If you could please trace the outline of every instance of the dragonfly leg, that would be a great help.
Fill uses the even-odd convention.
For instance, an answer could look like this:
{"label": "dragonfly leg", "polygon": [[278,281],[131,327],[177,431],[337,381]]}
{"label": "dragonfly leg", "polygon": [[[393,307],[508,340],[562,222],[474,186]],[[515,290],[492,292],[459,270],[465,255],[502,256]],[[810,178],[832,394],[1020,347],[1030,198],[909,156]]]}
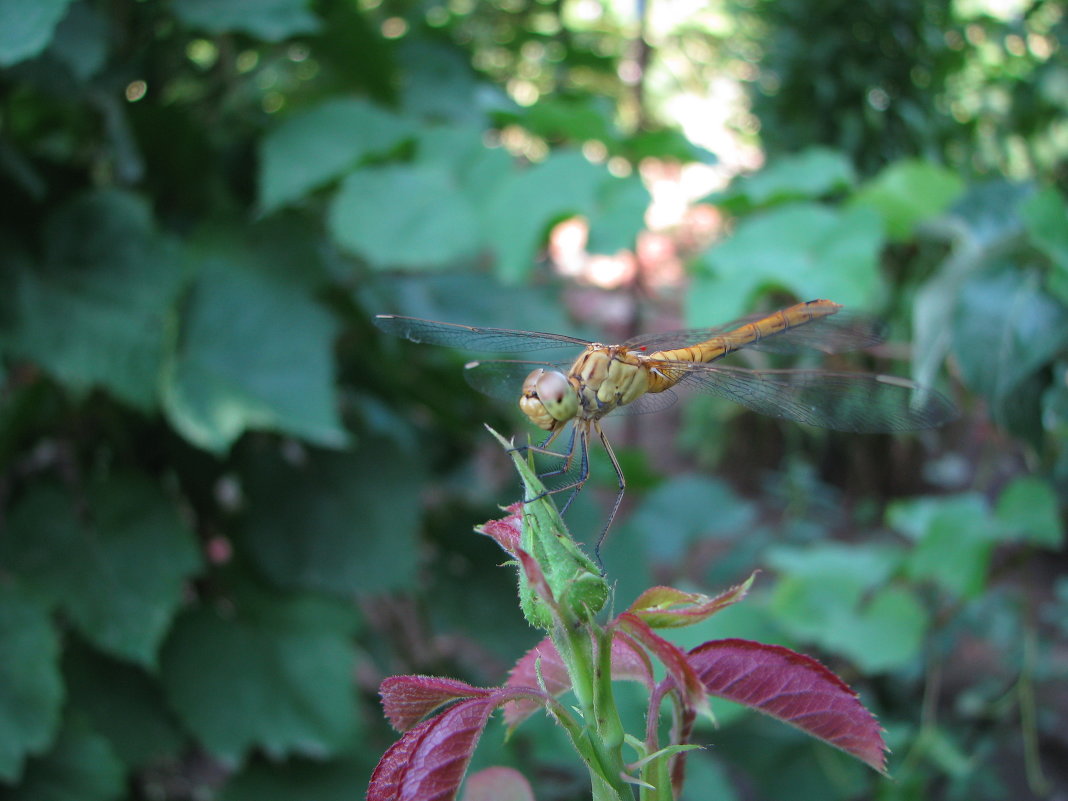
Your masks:
{"label": "dragonfly leg", "polygon": [[603,573],[603,564],[600,553],[602,544],[605,540],[609,530],[620,507],[625,492],[626,484],[624,474],[621,467],[608,439],[601,428],[598,421],[594,421],[594,427],[610,459],[618,480],[618,491],[604,527],[599,536],[594,550],[594,554],[598,564],[602,566]]}

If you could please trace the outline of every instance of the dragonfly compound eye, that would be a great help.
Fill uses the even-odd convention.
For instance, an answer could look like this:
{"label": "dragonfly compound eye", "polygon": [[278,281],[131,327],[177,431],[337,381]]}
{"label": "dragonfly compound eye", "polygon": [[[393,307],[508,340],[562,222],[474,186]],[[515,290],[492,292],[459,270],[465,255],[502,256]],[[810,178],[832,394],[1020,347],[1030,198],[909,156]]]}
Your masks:
{"label": "dragonfly compound eye", "polygon": [[535,381],[535,390],[544,407],[555,420],[564,421],[572,419],[578,413],[578,396],[564,374],[556,371],[543,372]]}
{"label": "dragonfly compound eye", "polygon": [[561,373],[538,368],[529,374],[524,382],[522,395],[519,402],[520,408],[534,424],[545,430],[553,430],[558,423],[572,419],[578,412],[578,398],[565,376]]}

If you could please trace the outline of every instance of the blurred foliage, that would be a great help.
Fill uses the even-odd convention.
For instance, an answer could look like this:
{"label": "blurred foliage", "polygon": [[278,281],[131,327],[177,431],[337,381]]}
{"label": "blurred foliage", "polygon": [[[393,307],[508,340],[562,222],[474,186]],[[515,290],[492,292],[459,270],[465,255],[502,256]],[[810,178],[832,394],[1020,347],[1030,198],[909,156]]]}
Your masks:
{"label": "blurred foliage", "polygon": [[[716,711],[725,728],[701,733],[716,749],[690,758],[694,779],[724,798],[1027,798],[1067,787],[1065,675],[1064,507],[1068,498],[1068,211],[1062,186],[1068,88],[1063,2],[727,2],[679,13],[683,4],[643,3],[644,12],[583,0],[432,3],[246,0],[0,0],[0,732],[0,799],[347,799],[358,793],[392,737],[377,706],[377,683],[390,672],[438,673],[492,685],[535,638],[516,611],[513,584],[493,543],[470,532],[518,494],[480,423],[523,434],[517,415],[474,395],[460,376],[467,355],[380,339],[368,317],[379,312],[603,337],[590,309],[623,307],[625,330],[659,316],[704,326],[795,298],[825,296],[887,317],[890,343],[846,366],[903,370],[910,338],[914,378],[953,394],[964,415],[947,430],[913,438],[851,437],[801,430],[697,400],[684,405],[679,448],[663,416],[625,419],[616,438],[632,492],[604,556],[622,605],[655,580],[718,588],[765,567],[754,601],[717,617],[693,637],[738,636],[788,644],[831,660],[881,715],[896,753],[893,784],[854,770],[824,748],[727,709]],[[584,215],[593,253],[639,252],[650,164],[739,163],[720,138],[694,134],[693,100],[736,98],[717,118],[736,141],[764,146],[768,164],[711,196],[729,234],[711,246],[680,223],[668,233],[689,274],[685,295],[641,278],[609,293],[571,285],[547,268],[546,235],[558,221]],[[487,735],[484,758],[521,767],[542,799],[580,797],[552,727],[535,722],[506,745]],[[596,490],[582,494],[567,519],[581,537],[604,518]],[[611,471],[596,463],[594,481],[612,489]]]}

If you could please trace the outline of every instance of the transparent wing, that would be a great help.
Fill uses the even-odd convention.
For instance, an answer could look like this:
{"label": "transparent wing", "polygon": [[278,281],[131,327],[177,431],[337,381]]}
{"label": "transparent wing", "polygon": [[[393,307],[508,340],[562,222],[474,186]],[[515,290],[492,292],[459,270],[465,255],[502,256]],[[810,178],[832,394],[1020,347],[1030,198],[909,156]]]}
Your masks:
{"label": "transparent wing", "polygon": [[529,373],[538,367],[550,370],[556,370],[566,373],[569,367],[569,363],[556,363],[529,361],[503,360],[472,361],[465,365],[464,376],[469,385],[480,392],[501,400],[514,403],[520,398],[524,381]]}
{"label": "transparent wing", "polygon": [[730,400],[762,414],[830,429],[860,433],[872,433],[916,430],[936,427],[955,418],[958,413],[951,402],[938,393],[898,377],[867,373],[830,372],[817,370],[789,370],[755,371],[736,367],[681,362],[661,364],[658,369],[670,377],[680,377],[680,387],[689,387]]}
{"label": "transparent wing", "polygon": [[565,347],[575,347],[582,348],[589,344],[586,340],[558,334],[497,328],[477,327],[392,315],[377,315],[374,319],[375,325],[384,332],[416,342],[473,350],[506,353]]}
{"label": "transparent wing", "polygon": [[[884,341],[885,326],[878,320],[862,314],[840,309],[837,313],[794,326],[749,344],[745,348],[770,352],[791,353],[806,350],[813,350],[825,353],[834,353],[870,347]],[[631,348],[644,348],[648,351],[668,350],[695,344],[730,332],[744,325],[758,321],[768,316],[765,312],[740,318],[720,326],[641,335],[628,340],[623,344]]]}

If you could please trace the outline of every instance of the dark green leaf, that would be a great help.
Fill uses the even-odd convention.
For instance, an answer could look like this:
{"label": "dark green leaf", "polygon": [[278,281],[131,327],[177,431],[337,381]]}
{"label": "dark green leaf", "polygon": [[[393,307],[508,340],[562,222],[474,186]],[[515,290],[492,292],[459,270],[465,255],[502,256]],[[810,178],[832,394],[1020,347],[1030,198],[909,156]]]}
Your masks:
{"label": "dark green leaf", "polygon": [[49,55],[64,63],[78,79],[84,82],[99,72],[106,61],[110,44],[108,25],[99,13],[83,0],[74,4],[56,29],[54,38],[49,48]]}
{"label": "dark green leaf", "polygon": [[268,606],[237,601],[236,610],[198,609],[180,617],[162,651],[162,680],[171,706],[206,748],[223,757],[238,760],[250,749],[258,746],[274,757],[295,753],[323,758],[336,752],[358,734],[353,679],[354,650],[346,633],[323,625],[319,606],[279,600]]}
{"label": "dark green leaf", "polygon": [[1048,483],[1036,477],[1023,476],[1016,479],[1004,489],[998,499],[995,509],[995,516],[1008,538],[1020,540],[1056,550],[1063,544],[1064,536],[1056,495]]}
{"label": "dark green leaf", "polygon": [[863,307],[873,303],[881,288],[878,258],[883,241],[879,217],[869,209],[838,211],[810,202],[784,206],[744,219],[731,237],[704,255],[687,296],[686,318],[690,326],[720,324],[750,312],[756,295],[766,289],[786,289],[802,300],[825,298],[850,306]]}
{"label": "dark green leaf", "polygon": [[955,173],[932,162],[913,160],[902,160],[891,164],[858,191],[852,201],[852,205],[870,207],[881,215],[890,238],[896,240],[908,239],[918,225],[944,212],[964,192],[964,183]]}
{"label": "dark green leaf", "polygon": [[309,0],[173,0],[171,7],[176,17],[190,27],[213,33],[241,32],[271,42],[280,41],[299,34],[313,33],[319,29],[320,21],[308,8]]}
{"label": "dark green leaf", "polygon": [[477,218],[473,206],[459,190],[456,179],[443,168],[427,164],[413,164],[358,169],[346,178],[331,207],[329,222],[332,235],[342,247],[367,259],[376,267],[439,267],[474,254],[479,245]]}
{"label": "dark green leaf", "polygon": [[676,477],[648,493],[627,523],[645,538],[647,554],[665,564],[674,564],[684,557],[687,547],[697,539],[709,536],[725,537],[740,534],[754,521],[755,513],[751,504],[736,496],[725,483],[710,478],[683,475]]}
{"label": "dark green leaf", "polygon": [[1033,242],[1052,262],[1052,271],[1048,283],[1053,294],[1063,303],[1068,305],[1068,207],[1063,196],[1055,188],[1048,188],[1031,197],[1021,208],[1020,212]]}
{"label": "dark green leaf", "polygon": [[365,159],[391,151],[414,133],[414,125],[386,110],[360,99],[335,99],[289,117],[264,138],[261,147],[259,204],[264,214],[302,198],[314,190],[344,175]]}
{"label": "dark green leaf", "polygon": [[89,648],[70,641],[64,656],[64,674],[70,694],[70,705],[86,717],[95,730],[107,738],[118,757],[128,766],[136,769],[154,761],[176,756],[183,745],[184,736],[172,714],[166,706],[159,684],[143,669],[107,658]]}
{"label": "dark green leaf", "polygon": [[201,275],[186,311],[182,341],[165,377],[164,398],[166,412],[173,425],[193,444],[217,453],[225,452],[246,429],[270,429],[292,434],[326,446],[341,446],[348,440],[338,418],[333,379],[332,340],[335,328],[333,318],[310,298],[258,275],[243,270],[222,268]]}
{"label": "dark green leaf", "polygon": [[1068,342],[1068,309],[1043,292],[1036,275],[1013,269],[1003,269],[974,276],[963,285],[953,321],[953,346],[965,383],[988,399],[994,420],[1004,425],[1021,401],[1017,396],[1027,379],[1051,360]]}
{"label": "dark green leaf", "polygon": [[362,761],[350,759],[325,762],[312,761],[304,759],[292,759],[284,763],[273,764],[256,761],[231,778],[220,792],[219,801],[292,801],[299,798],[317,801],[352,801],[354,793],[364,789],[373,766],[373,759]]}
{"label": "dark green leaf", "polygon": [[111,801],[124,795],[126,781],[125,768],[112,751],[107,740],[79,721],[65,723],[60,735],[48,753],[29,761],[21,783],[3,794],[4,801]]}
{"label": "dark green leaf", "polygon": [[[56,734],[64,692],[58,664],[60,643],[47,611],[21,594],[17,586],[6,580],[0,583],[0,639],[4,656],[0,659],[0,780],[11,781],[20,777],[24,758],[47,747]],[[12,568],[7,558],[1,558],[5,574]]]}
{"label": "dark green leaf", "polygon": [[53,36],[57,25],[66,12],[71,0],[0,0],[0,19],[3,23],[0,27],[0,67],[7,67],[37,55],[47,47]]}
{"label": "dark green leaf", "polygon": [[37,362],[76,391],[83,392],[97,386],[105,387],[121,399],[147,410],[154,407],[165,347],[166,318],[186,279],[173,246],[154,232],[149,209],[140,198],[124,192],[109,190],[88,194],[62,208],[50,221],[46,265],[41,271],[25,274],[17,287],[17,323],[12,336],[12,349]]}
{"label": "dark green leaf", "polygon": [[247,491],[251,504],[244,539],[252,555],[266,575],[280,587],[323,590],[346,597],[402,589],[414,582],[417,556],[416,537],[421,517],[419,499],[423,482],[421,461],[402,451],[390,440],[364,437],[355,452],[343,454],[315,453],[299,464],[287,464],[274,454],[256,453],[249,465]]}
{"label": "dark green leaf", "polygon": [[181,602],[183,584],[200,565],[195,541],[170,500],[156,487],[143,478],[112,476],[92,489],[88,498],[89,514],[87,522],[76,516],[70,500],[58,490],[40,484],[12,511],[8,533],[0,543],[2,558],[25,579],[26,586],[48,603],[63,609],[87,639],[113,655],[148,666],[155,665],[157,648]]}

